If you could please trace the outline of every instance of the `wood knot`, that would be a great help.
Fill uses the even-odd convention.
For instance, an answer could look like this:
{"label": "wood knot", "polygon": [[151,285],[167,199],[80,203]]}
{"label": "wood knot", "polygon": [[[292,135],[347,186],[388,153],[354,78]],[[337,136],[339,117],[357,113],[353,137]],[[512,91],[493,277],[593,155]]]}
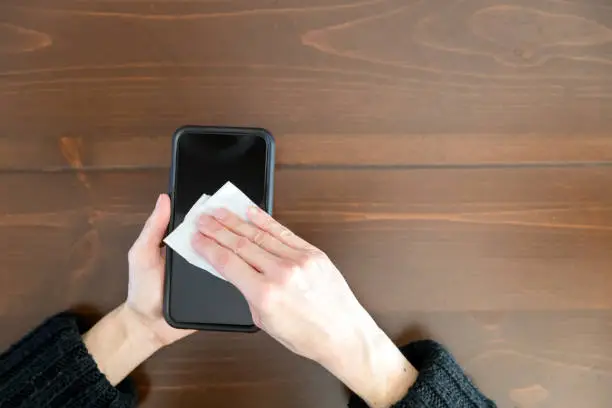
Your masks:
{"label": "wood knot", "polygon": [[544,56],[547,48],[556,47],[577,47],[598,45],[612,41],[612,30],[600,24],[577,15],[556,14],[519,6],[495,6],[482,9],[473,14],[470,20],[470,26],[473,33],[482,38],[499,46],[507,52],[499,57],[512,64],[536,64]]}
{"label": "wood knot", "polygon": [[52,40],[50,36],[44,33],[22,27],[7,23],[0,23],[0,54],[22,53],[35,51],[49,46],[52,44]]}
{"label": "wood knot", "polygon": [[518,405],[515,406],[522,408],[534,408],[539,407],[541,403],[547,399],[549,395],[549,391],[547,390],[539,384],[535,384],[530,386],[521,388],[516,388],[509,391],[509,396],[512,401]]}

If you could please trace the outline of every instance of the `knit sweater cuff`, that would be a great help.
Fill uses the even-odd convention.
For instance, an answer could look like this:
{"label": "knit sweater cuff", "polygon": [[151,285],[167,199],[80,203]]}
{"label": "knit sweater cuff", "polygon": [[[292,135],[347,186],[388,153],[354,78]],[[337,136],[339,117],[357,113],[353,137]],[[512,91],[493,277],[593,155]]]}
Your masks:
{"label": "knit sweater cuff", "polygon": [[0,356],[0,406],[21,407],[64,407],[121,408],[134,406],[136,398],[133,385],[128,379],[114,388],[98,368],[96,363],[83,343],[80,330],[75,317],[68,314],[60,314],[48,320],[25,337]]}
{"label": "knit sweater cuff", "polygon": [[[429,340],[424,340],[412,343],[400,349],[405,356],[419,372],[417,379],[406,395],[392,407],[394,408],[495,408],[495,403],[485,397],[468,378],[449,352],[436,342]],[[356,396],[352,396],[349,406],[353,408],[367,407],[367,405]]]}
{"label": "knit sweater cuff", "polygon": [[425,340],[412,343],[400,350],[419,372],[417,380],[403,399],[396,404],[394,408],[422,407],[439,408],[463,407],[468,408],[492,408],[496,405],[484,396],[475,386],[466,375],[450,353],[439,344],[430,340]]}

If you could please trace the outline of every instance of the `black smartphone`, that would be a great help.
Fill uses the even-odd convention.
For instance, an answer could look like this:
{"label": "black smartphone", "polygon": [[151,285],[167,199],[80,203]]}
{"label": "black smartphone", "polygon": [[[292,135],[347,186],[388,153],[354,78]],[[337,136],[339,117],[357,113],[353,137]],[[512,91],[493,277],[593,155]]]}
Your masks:
{"label": "black smartphone", "polygon": [[[169,233],[180,224],[189,210],[202,194],[212,195],[229,180],[246,194],[252,201],[271,214],[273,203],[273,182],[275,143],[270,133],[263,129],[248,128],[186,126],[177,130],[173,137],[169,192],[172,205]],[[255,331],[256,327],[253,322],[247,302],[239,291],[231,284],[190,264],[176,252],[167,247],[164,301],[164,313],[167,321],[172,327],[205,330],[234,331]]]}

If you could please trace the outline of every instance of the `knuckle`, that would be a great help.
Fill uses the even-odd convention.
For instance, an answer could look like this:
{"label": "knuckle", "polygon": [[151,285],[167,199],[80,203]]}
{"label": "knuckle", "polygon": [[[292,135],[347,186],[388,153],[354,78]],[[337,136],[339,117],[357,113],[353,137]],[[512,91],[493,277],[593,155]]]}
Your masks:
{"label": "knuckle", "polygon": [[278,276],[277,280],[280,285],[285,286],[289,285],[295,281],[296,277],[301,273],[302,267],[294,262],[285,260],[281,260],[279,263],[280,274]]}
{"label": "knuckle", "polygon": [[233,214],[224,219],[223,223],[228,227],[233,230],[237,231],[241,233],[245,230],[245,226],[247,226],[247,224],[239,218]]}
{"label": "knuckle", "polygon": [[270,229],[273,225],[273,219],[266,214],[265,214],[263,219],[262,222],[262,226],[266,229]]}
{"label": "knuckle", "polygon": [[278,260],[278,268],[280,272],[284,274],[287,273],[293,273],[293,272],[297,265],[293,262],[289,260],[285,259],[282,259]]}
{"label": "knuckle", "polygon": [[294,234],[292,231],[285,227],[281,225],[279,228],[279,236],[283,238],[289,238],[293,236]]}
{"label": "knuckle", "polygon": [[220,270],[224,270],[227,266],[229,264],[230,256],[228,251],[220,249],[220,250],[215,251],[214,255],[212,257],[213,262],[215,267]]}
{"label": "knuckle", "polygon": [[246,225],[243,221],[236,217],[236,219],[226,220],[225,225],[230,229],[237,232],[242,235],[247,235],[248,229],[248,225]]}
{"label": "knuckle", "polygon": [[219,234],[225,229],[224,226],[218,221],[213,219],[206,225],[206,230],[211,233],[211,235],[215,236]]}
{"label": "knuckle", "polygon": [[296,258],[296,265],[300,267],[300,268],[307,269],[312,263],[312,259],[310,254],[304,253],[300,253]]}
{"label": "knuckle", "polygon": [[266,212],[262,210],[262,223],[268,230],[273,229],[278,225],[278,223],[271,215]]}
{"label": "knuckle", "polygon": [[248,238],[242,236],[238,238],[235,243],[235,252],[238,252],[245,248],[245,247],[249,245],[250,242]]}
{"label": "knuckle", "polygon": [[253,236],[252,240],[256,245],[261,246],[265,243],[266,239],[266,235],[267,235],[264,231],[258,230]]}

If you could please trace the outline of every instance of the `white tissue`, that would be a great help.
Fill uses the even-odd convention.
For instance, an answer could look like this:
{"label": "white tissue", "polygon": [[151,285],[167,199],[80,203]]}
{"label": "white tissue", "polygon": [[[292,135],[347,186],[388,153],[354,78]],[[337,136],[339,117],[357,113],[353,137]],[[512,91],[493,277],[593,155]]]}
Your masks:
{"label": "white tissue", "polygon": [[208,272],[222,279],[224,279],[207,261],[192,248],[192,239],[197,230],[197,220],[201,214],[211,214],[215,209],[222,208],[230,210],[243,220],[247,220],[247,214],[248,208],[255,205],[246,195],[230,182],[228,182],[211,197],[205,194],[201,196],[188,212],[185,217],[183,222],[171,233],[165,238],[164,242],[187,261],[191,264]]}

